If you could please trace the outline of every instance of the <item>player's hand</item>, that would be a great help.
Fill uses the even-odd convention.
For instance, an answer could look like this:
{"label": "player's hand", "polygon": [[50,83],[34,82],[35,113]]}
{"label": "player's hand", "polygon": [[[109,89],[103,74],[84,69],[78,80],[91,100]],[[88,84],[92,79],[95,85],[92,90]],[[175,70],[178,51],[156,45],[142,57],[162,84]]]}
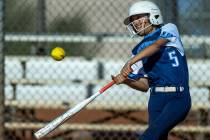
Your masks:
{"label": "player's hand", "polygon": [[123,74],[119,74],[115,76],[111,75],[112,80],[113,80],[116,82],[114,83],[118,85],[123,83],[127,78],[122,75]]}
{"label": "player's hand", "polygon": [[128,61],[123,67],[124,68],[122,68],[120,73],[125,77],[126,77],[133,71],[131,67],[132,66],[131,62]]}

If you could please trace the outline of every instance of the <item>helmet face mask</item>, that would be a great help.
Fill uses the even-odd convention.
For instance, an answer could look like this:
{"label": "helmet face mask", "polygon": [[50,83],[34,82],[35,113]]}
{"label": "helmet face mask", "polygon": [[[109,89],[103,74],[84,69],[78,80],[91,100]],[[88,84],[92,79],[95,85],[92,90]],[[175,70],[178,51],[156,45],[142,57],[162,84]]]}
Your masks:
{"label": "helmet face mask", "polygon": [[145,29],[146,29],[152,25],[151,22],[150,24],[148,20],[150,19],[146,16],[143,17],[135,20],[131,20],[131,21],[127,26],[127,28],[132,38],[133,37],[138,36],[136,35],[143,36],[145,33]]}
{"label": "helmet face mask", "polygon": [[[130,7],[129,12],[129,16],[124,20],[124,24],[127,25],[127,27],[127,28],[131,28],[129,27],[128,26],[129,24],[133,21],[131,20],[130,20],[132,16],[137,15],[144,14],[148,14],[149,18],[149,23],[150,21],[151,25],[158,25],[163,24],[162,16],[160,10],[157,5],[152,2],[148,1],[140,1],[135,3]],[[133,32],[129,32],[132,34],[133,34]]]}

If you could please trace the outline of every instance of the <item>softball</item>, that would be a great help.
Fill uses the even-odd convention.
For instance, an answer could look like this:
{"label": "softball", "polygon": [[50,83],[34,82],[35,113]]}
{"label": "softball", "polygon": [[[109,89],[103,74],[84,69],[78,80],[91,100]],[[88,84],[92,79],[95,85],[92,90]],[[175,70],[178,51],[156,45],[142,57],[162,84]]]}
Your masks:
{"label": "softball", "polygon": [[61,61],[65,56],[65,52],[63,48],[59,47],[54,47],[56,48],[52,49],[51,54],[52,58],[57,61]]}

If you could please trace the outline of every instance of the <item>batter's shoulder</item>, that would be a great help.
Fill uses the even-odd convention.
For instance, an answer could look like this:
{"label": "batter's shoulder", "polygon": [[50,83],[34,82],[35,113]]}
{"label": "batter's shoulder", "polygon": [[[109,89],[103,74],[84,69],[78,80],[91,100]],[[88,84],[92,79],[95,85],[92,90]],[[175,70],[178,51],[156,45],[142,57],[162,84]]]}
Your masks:
{"label": "batter's shoulder", "polygon": [[173,31],[177,32],[178,30],[176,25],[172,23],[168,23],[164,25],[163,24],[162,29],[166,31],[168,30],[169,31]]}

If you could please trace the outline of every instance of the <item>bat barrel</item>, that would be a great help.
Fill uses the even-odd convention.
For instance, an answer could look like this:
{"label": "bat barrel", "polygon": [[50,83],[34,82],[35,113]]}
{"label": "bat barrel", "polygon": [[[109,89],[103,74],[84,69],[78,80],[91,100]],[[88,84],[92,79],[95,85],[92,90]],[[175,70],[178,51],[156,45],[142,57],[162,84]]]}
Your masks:
{"label": "bat barrel", "polygon": [[74,107],[70,109],[60,116],[55,119],[51,122],[46,125],[46,126],[39,130],[34,134],[37,139],[38,139],[46,135],[52,131],[67,120],[68,119],[84,108],[86,106],[98,96],[113,85],[114,83],[114,81],[113,81],[109,83],[103,87],[96,93],[91,96],[80,103],[78,104]]}

